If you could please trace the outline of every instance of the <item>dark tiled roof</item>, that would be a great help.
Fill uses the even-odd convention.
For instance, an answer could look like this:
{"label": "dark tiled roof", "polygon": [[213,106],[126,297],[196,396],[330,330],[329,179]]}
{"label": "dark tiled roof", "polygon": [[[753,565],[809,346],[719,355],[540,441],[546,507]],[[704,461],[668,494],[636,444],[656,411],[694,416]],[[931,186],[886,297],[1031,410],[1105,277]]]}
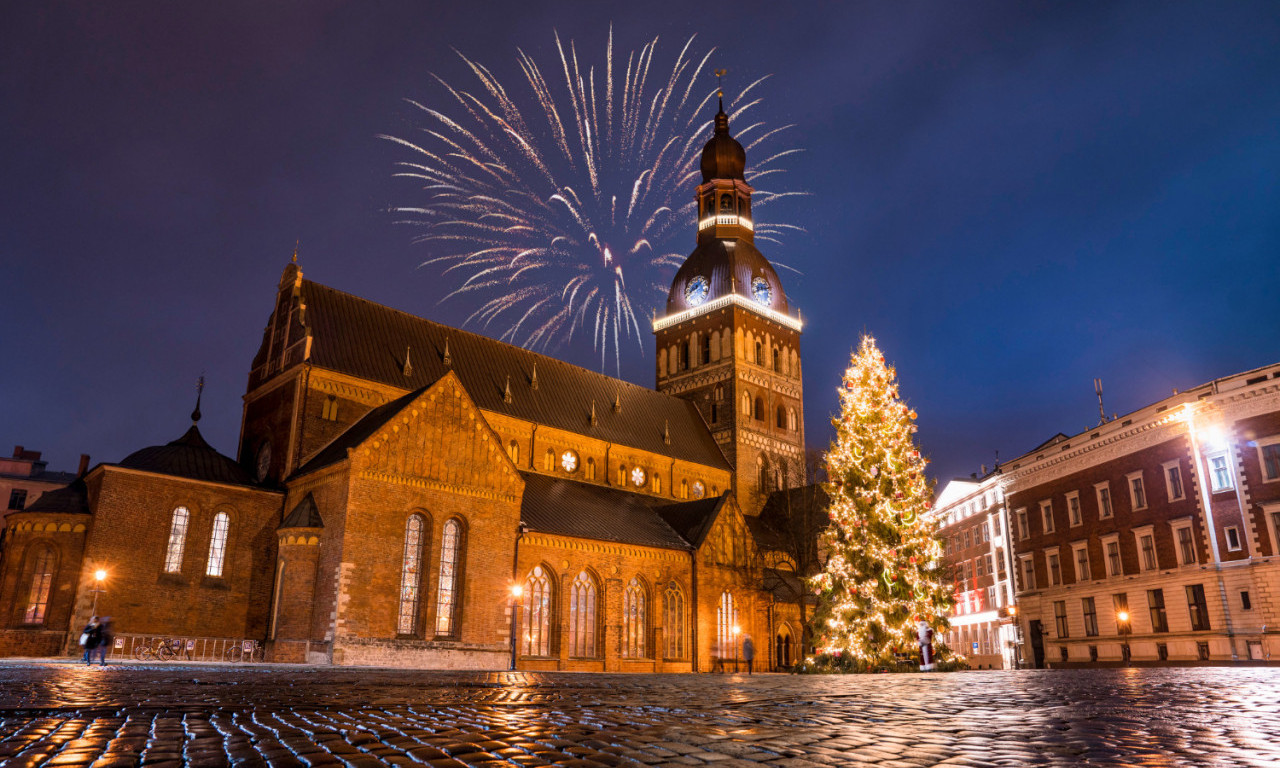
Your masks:
{"label": "dark tiled roof", "polygon": [[664,505],[658,511],[662,518],[690,544],[696,548],[702,545],[721,509],[730,497],[727,490],[722,495],[709,497],[695,501]]}
{"label": "dark tiled roof", "polygon": [[206,443],[194,424],[182,437],[165,445],[144,448],[131,454],[118,464],[122,467],[166,475],[212,482],[250,486],[257,485],[243,468],[232,459],[219,453]]}
{"label": "dark tiled roof", "polygon": [[73,472],[53,471],[44,471],[29,475],[25,474],[13,474],[0,472],[0,478],[15,479],[27,481],[53,484],[55,483],[64,485],[72,482],[77,479],[77,474]]}
{"label": "dark tiled roof", "polygon": [[23,511],[30,512],[90,514],[85,483],[81,480],[76,480],[65,487],[45,492]]}
{"label": "dark tiled roof", "polygon": [[357,421],[325,447],[295,473],[298,475],[306,474],[342,460],[346,457],[348,449],[356,448],[422,393],[423,388],[408,393],[396,399],[375,408]]}
{"label": "dark tiled roof", "polygon": [[[437,381],[448,370],[454,370],[471,398],[481,408],[646,451],[724,469],[731,469],[693,403],[483,336],[426,320],[304,279],[302,287],[306,323],[313,336],[309,361],[320,367],[414,391]],[[664,430],[669,425],[671,444],[664,443]],[[405,375],[406,349],[409,353],[410,375]],[[594,400],[597,424],[589,423]],[[443,364],[446,341],[451,365]],[[512,403],[503,399],[509,381]],[[536,363],[537,387],[531,386]],[[616,397],[621,411],[612,409]]]}
{"label": "dark tiled roof", "polygon": [[664,520],[655,509],[657,499],[638,494],[595,485],[522,472],[525,485],[521,506],[521,519],[533,531],[604,541],[686,550],[691,547]]}
{"label": "dark tiled roof", "polygon": [[312,494],[308,493],[294,508],[286,517],[279,527],[280,529],[291,528],[323,528],[323,523]]}

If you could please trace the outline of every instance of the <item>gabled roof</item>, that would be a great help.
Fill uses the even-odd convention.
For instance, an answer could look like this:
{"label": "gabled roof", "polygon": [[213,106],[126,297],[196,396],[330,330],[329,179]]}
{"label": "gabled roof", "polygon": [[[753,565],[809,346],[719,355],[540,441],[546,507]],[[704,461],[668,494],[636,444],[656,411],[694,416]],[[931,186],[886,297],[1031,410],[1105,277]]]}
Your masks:
{"label": "gabled roof", "polygon": [[356,448],[396,415],[431,385],[427,385],[375,408],[354,423],[341,434],[321,450],[294,474],[301,475],[317,470],[346,458],[348,450]]}
{"label": "gabled roof", "polygon": [[701,547],[722,509],[729,499],[730,493],[726,491],[719,496],[714,496],[695,501],[660,506],[658,512],[670,527],[680,534],[682,538],[695,548]]}
{"label": "gabled roof", "polygon": [[[693,403],[598,373],[500,341],[426,320],[307,280],[301,280],[301,297],[305,305],[305,322],[312,336],[309,360],[314,366],[415,391],[436,381],[449,370],[455,371],[472,400],[482,409],[678,459],[723,469],[732,470]],[[595,406],[596,424],[591,424],[592,402]],[[505,400],[509,381],[511,403]],[[537,389],[532,385],[536,365]],[[616,398],[620,407],[616,413],[613,407]],[[444,363],[447,344],[449,364]],[[670,443],[663,439],[669,429]]]}
{"label": "gabled roof", "polygon": [[667,524],[655,508],[660,500],[640,494],[607,487],[550,477],[529,472],[521,472],[525,485],[521,506],[521,520],[534,531],[587,539],[684,550],[690,549],[689,543]]}
{"label": "gabled roof", "polygon": [[159,474],[211,482],[257,487],[250,475],[234,460],[217,452],[202,437],[197,427],[193,425],[182,437],[164,445],[147,447],[134,452],[121,461],[118,466]]}
{"label": "gabled roof", "polygon": [[313,494],[309,492],[293,509],[286,517],[278,529],[293,528],[323,528],[323,521],[314,501]]}
{"label": "gabled roof", "polygon": [[87,496],[87,489],[83,479],[78,479],[64,487],[52,490],[44,493],[22,511],[28,512],[90,514]]}

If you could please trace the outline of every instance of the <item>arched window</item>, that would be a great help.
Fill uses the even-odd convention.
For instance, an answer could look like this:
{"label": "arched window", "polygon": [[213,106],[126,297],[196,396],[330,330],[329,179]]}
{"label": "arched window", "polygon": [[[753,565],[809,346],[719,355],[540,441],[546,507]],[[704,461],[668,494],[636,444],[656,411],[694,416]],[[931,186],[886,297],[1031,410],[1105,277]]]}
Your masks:
{"label": "arched window", "polygon": [[522,627],[522,654],[529,656],[549,656],[551,652],[551,623],[552,587],[549,577],[541,566],[536,566],[530,573],[525,585]]}
{"label": "arched window", "polygon": [[175,509],[172,517],[171,528],[165,559],[164,572],[169,573],[180,573],[183,557],[186,537],[189,520],[189,511],[184,507],[179,506]]}
{"label": "arched window", "polygon": [[781,354],[778,348],[774,348],[773,353],[773,368],[774,372],[781,372],[782,365],[781,364]]}
{"label": "arched window", "polygon": [[440,569],[437,596],[437,610],[436,635],[446,637],[455,635],[455,618],[457,602],[455,598],[462,547],[462,526],[457,519],[449,519],[443,527],[440,561]]}
{"label": "arched window", "polygon": [[681,480],[680,494],[680,498],[684,499],[688,499],[688,482],[685,478]]}
{"label": "arched window", "polygon": [[761,492],[765,490],[767,479],[767,474],[763,458],[762,456],[758,456],[757,459],[758,485]]}
{"label": "arched window", "polygon": [[756,339],[754,347],[754,357],[753,362],[763,366],[767,365],[767,361],[763,355],[762,342]]}
{"label": "arched window", "polygon": [[659,376],[667,376],[667,353],[665,348],[658,351],[658,370]]}
{"label": "arched window", "polygon": [[732,658],[735,652],[736,644],[737,613],[732,595],[726,590],[722,594],[717,607],[717,644],[716,655],[721,659]]}
{"label": "arched window", "polygon": [[786,429],[786,414],[783,406],[779,405],[776,409],[776,425],[778,429]]}
{"label": "arched window", "polygon": [[593,457],[587,460],[585,473],[588,480],[596,480],[596,465]]}
{"label": "arched window", "polygon": [[35,554],[27,605],[23,621],[27,624],[40,624],[44,622],[54,574],[54,553],[51,547],[46,546],[42,548]]}
{"label": "arched window", "polygon": [[652,490],[655,493],[662,493],[662,478],[660,474],[654,473],[651,478]]}
{"label": "arched window", "polygon": [[623,465],[619,465],[617,473],[617,486],[626,486],[626,467]]}
{"label": "arched window", "polygon": [[594,579],[584,570],[575,578],[571,590],[570,621],[570,655],[574,657],[588,658],[596,656],[597,619],[597,591]]}
{"label": "arched window", "polygon": [[678,365],[680,371],[684,371],[690,369],[690,348],[688,340],[680,343],[679,361]]}
{"label": "arched window", "polygon": [[685,618],[684,597],[677,584],[673,581],[664,592],[664,615],[666,647],[666,657],[672,659],[682,659],[685,655],[684,641],[685,629]]}
{"label": "arched window", "polygon": [[756,420],[761,421],[765,420],[765,411],[763,397],[757,396],[754,402],[754,411],[753,415]]}
{"label": "arched window", "polygon": [[711,362],[712,347],[711,342],[711,338],[709,334],[704,333],[700,339],[700,347],[699,364],[706,364]]}
{"label": "arched window", "polygon": [[555,453],[553,449],[548,448],[544,456],[544,470],[548,472],[554,471],[555,467]]}
{"label": "arched window", "polygon": [[515,440],[511,440],[508,446],[508,454],[512,462],[519,465],[520,455],[519,445]]}
{"label": "arched window", "polygon": [[720,331],[718,330],[711,333],[708,338],[709,342],[708,358],[708,362],[718,360],[721,355],[721,340]]}
{"label": "arched window", "polygon": [[797,428],[797,420],[795,408],[790,408],[788,411],[788,428],[794,432]]}
{"label": "arched window", "polygon": [[401,635],[412,635],[416,633],[420,593],[421,567],[425,521],[422,515],[412,514],[406,522],[398,612],[397,633]]}
{"label": "arched window", "polygon": [[742,396],[742,415],[748,417],[751,415],[751,399],[749,393],[744,392]]}
{"label": "arched window", "polygon": [[714,389],[714,401],[722,401],[724,398],[724,389],[722,385],[717,385]]}
{"label": "arched window", "polygon": [[778,666],[786,668],[793,664],[793,641],[789,627],[783,626],[776,638],[775,658]]}
{"label": "arched window", "polygon": [[229,516],[225,511],[220,511],[215,515],[211,537],[206,572],[206,576],[221,577],[223,573],[226,546],[229,530]]}
{"label": "arched window", "polygon": [[647,625],[646,620],[646,599],[644,587],[637,577],[633,577],[628,584],[624,593],[624,602],[622,656],[626,658],[644,658],[646,653],[645,637]]}
{"label": "arched window", "polygon": [[728,194],[722,194],[720,198],[720,213],[733,213],[733,198]]}

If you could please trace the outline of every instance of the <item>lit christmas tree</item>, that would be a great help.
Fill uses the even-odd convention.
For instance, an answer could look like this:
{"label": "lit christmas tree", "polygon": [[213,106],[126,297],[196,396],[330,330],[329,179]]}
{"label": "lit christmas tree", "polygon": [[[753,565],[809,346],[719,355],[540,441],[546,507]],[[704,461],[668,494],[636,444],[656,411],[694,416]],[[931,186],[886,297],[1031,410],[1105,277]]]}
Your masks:
{"label": "lit christmas tree", "polygon": [[865,669],[892,662],[894,653],[913,653],[917,647],[918,622],[924,621],[939,635],[948,627],[947,617],[952,601],[952,587],[944,578],[941,542],[935,537],[936,525],[924,518],[931,504],[931,484],[924,475],[926,461],[914,444],[916,414],[900,398],[893,367],[888,367],[872,336],[865,335],[845,374],[840,392],[841,413],[833,422],[838,434],[826,456],[831,523],[819,543],[827,558],[825,569],[811,580],[821,596],[815,622],[821,660],[841,667]]}

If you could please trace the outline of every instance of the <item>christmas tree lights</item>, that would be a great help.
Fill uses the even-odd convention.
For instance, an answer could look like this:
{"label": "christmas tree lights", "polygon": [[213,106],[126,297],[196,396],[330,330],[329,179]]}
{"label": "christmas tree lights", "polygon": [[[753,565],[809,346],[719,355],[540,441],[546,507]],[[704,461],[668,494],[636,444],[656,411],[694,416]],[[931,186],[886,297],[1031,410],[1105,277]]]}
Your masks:
{"label": "christmas tree lights", "polygon": [[940,636],[948,627],[947,617],[954,598],[942,564],[943,549],[933,522],[926,519],[933,493],[924,473],[926,462],[914,443],[916,413],[900,397],[894,369],[887,365],[873,338],[865,334],[845,373],[839,393],[842,413],[832,421],[838,434],[826,456],[831,522],[818,545],[827,558],[825,569],[810,580],[821,596],[814,624],[820,658],[839,666],[866,669],[893,662],[894,653],[913,653],[917,646],[917,622],[924,621]]}

